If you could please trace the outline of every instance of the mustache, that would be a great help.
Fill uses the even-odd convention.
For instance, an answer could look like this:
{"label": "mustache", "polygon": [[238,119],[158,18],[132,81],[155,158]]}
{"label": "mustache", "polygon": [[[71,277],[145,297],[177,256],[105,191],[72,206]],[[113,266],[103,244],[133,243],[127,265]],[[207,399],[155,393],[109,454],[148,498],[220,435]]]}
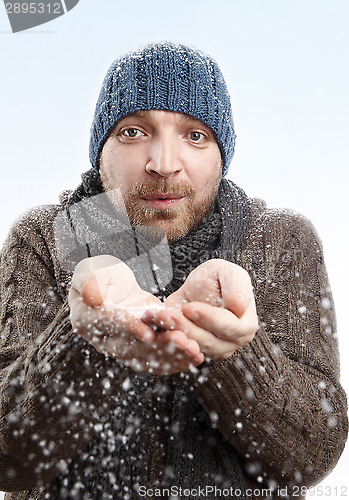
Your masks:
{"label": "mustache", "polygon": [[193,186],[189,182],[181,181],[165,180],[160,179],[156,181],[139,182],[135,184],[129,191],[129,195],[133,197],[150,195],[157,194],[165,194],[169,193],[178,195],[183,196],[193,197],[195,193]]}

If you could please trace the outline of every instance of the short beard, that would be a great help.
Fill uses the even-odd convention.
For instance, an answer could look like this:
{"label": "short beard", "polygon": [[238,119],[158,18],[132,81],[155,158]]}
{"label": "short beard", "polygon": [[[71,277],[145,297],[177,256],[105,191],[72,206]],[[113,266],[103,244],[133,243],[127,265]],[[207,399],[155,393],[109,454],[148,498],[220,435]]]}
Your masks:
{"label": "short beard", "polygon": [[[129,221],[131,225],[144,234],[147,238],[159,240],[166,235],[168,241],[173,242],[181,239],[196,228],[211,209],[213,205],[217,195],[220,182],[220,177],[218,178],[209,194],[199,203],[194,204],[195,192],[194,188],[187,182],[162,179],[156,181],[135,183],[128,192],[120,196],[120,190],[116,189],[111,186],[107,177],[101,168],[100,173],[103,187],[117,212],[128,216]],[[166,209],[157,209],[146,206],[140,202],[140,198],[147,195],[158,194],[164,194],[171,193],[185,197],[184,202],[180,206]]]}

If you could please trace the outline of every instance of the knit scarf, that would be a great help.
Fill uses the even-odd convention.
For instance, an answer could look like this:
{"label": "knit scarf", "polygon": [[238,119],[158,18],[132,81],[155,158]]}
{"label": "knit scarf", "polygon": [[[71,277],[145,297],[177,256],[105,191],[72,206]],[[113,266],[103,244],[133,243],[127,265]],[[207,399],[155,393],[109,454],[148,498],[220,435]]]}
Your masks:
{"label": "knit scarf", "polygon": [[[134,500],[144,497],[140,493],[151,487],[164,491],[160,498],[180,499],[178,488],[197,489],[196,499],[211,499],[215,496],[207,494],[204,487],[232,488],[242,493],[234,495],[236,499],[246,499],[243,473],[234,448],[220,433],[200,404],[175,376],[162,377],[140,374],[124,383],[122,391],[115,398],[108,416],[96,430],[95,436],[88,446],[73,459],[66,472],[59,477],[51,487],[61,499],[113,499]],[[63,214],[56,227],[56,239],[62,265],[71,269],[82,258],[106,253],[117,256],[131,267],[141,287],[163,299],[179,288],[193,269],[210,258],[220,258],[233,262],[235,253],[248,233],[251,217],[250,201],[242,190],[231,182],[223,179],[214,205],[209,213],[195,230],[180,240],[170,244],[150,242],[116,214],[103,191],[99,175],[93,169],[82,176],[82,183],[65,201]],[[154,429],[159,423],[163,430],[161,441],[154,444],[157,434]],[[149,456],[149,449],[155,449],[155,457]],[[160,471],[155,478],[153,470]],[[160,497],[155,491],[153,498]],[[172,495],[166,493],[170,488]]]}

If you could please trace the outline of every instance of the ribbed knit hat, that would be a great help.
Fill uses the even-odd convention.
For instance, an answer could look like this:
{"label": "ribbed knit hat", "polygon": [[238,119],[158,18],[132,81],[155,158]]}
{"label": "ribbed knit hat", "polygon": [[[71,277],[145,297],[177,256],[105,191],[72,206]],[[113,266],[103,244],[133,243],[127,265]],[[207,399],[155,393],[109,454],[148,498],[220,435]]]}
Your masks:
{"label": "ribbed knit hat", "polygon": [[234,153],[235,137],[230,98],[224,78],[215,60],[198,50],[169,42],[162,42],[148,45],[138,51],[132,52],[114,61],[105,77],[96,107],[91,129],[90,146],[90,160],[94,169],[99,170],[99,157],[105,142],[117,122],[122,118],[136,111],[143,110],[166,110],[184,113],[199,119],[214,132],[222,155],[224,176],[227,171]]}

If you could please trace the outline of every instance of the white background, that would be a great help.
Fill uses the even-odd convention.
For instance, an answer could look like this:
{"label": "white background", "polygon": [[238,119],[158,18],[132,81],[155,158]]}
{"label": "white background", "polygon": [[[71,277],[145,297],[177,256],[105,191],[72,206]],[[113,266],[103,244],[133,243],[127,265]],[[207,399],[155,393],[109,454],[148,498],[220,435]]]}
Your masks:
{"label": "white background", "polygon": [[[347,336],[348,284],[348,211],[347,204],[349,155],[348,151],[349,107],[349,4],[348,0],[252,0],[150,1],[82,0],[73,10],[52,22],[22,33],[12,34],[3,3],[0,4],[0,91],[1,105],[0,124],[1,180],[0,215],[0,244],[4,241],[10,225],[21,213],[38,204],[56,202],[59,191],[77,186],[82,172],[89,168],[88,155],[89,130],[96,100],[106,70],[116,57],[145,43],[165,39],[194,45],[216,58],[226,78],[231,93],[237,136],[237,149],[228,177],[243,187],[248,195],[262,197],[272,206],[290,207],[307,215],[315,224],[323,240],[326,260],[337,308],[343,384],[349,390],[349,341]],[[324,482],[311,498],[344,498],[349,495],[349,453],[347,449],[336,468]]]}

